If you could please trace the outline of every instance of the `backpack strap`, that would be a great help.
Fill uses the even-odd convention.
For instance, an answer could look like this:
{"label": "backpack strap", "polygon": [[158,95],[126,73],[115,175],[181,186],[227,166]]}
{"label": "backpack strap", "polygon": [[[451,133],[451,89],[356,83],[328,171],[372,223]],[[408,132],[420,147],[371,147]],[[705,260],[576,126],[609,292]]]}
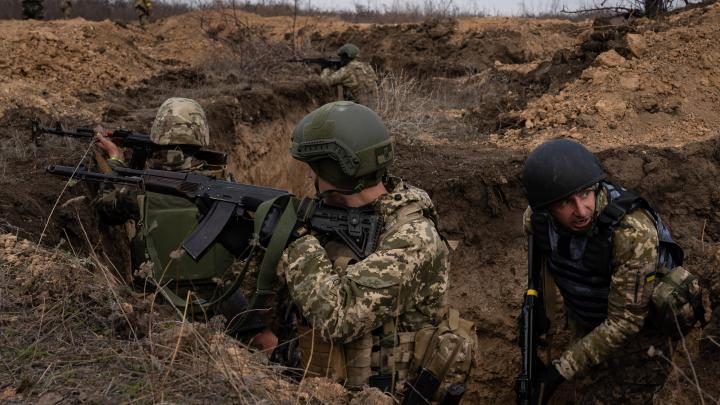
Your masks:
{"label": "backpack strap", "polygon": [[595,221],[594,228],[588,239],[583,258],[584,266],[599,273],[610,272],[612,264],[613,233],[616,227],[626,214],[642,206],[645,201],[633,192],[607,183],[612,188],[611,192],[619,192],[619,196],[615,198],[609,197],[609,203],[600,213]]}

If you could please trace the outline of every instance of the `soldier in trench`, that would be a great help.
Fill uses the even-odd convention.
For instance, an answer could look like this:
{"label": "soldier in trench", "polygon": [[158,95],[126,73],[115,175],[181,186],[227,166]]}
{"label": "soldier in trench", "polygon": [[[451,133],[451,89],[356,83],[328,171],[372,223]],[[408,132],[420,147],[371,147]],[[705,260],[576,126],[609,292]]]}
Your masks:
{"label": "soldier in trench", "polygon": [[[315,185],[317,199],[331,205],[346,207],[371,207],[382,219],[383,225],[375,252],[361,259],[340,239],[324,235],[307,234],[292,242],[283,252],[277,268],[291,301],[300,311],[298,331],[302,368],[311,376],[327,376],[354,390],[367,385],[401,396],[419,368],[438,370],[412,359],[435,358],[445,373],[432,374],[440,380],[437,392],[427,393],[423,403],[442,397],[454,385],[457,398],[462,397],[462,389],[475,362],[473,354],[477,344],[473,324],[456,316],[458,311],[446,310],[454,325],[452,334],[438,326],[445,309],[450,251],[437,229],[437,213],[427,193],[389,174],[388,170],[394,159],[394,148],[388,132],[379,116],[367,107],[351,102],[341,101],[326,104],[303,118],[293,131],[291,153],[294,158],[308,165],[308,173]],[[432,343],[417,336],[428,337],[440,329],[442,334]]]}
{"label": "soldier in trench", "polygon": [[348,43],[338,49],[337,54],[340,58],[342,65],[337,71],[327,68],[321,72],[321,79],[324,83],[337,89],[338,100],[347,100],[368,106],[372,108],[377,98],[377,84],[378,78],[373,68],[368,63],[357,60],[360,51],[358,47],[352,44]]}
{"label": "soldier in trench", "polygon": [[[165,300],[179,308],[185,308],[187,292],[191,291],[193,295],[207,301],[215,296],[218,287],[217,280],[221,280],[235,263],[234,256],[219,243],[214,244],[206,254],[197,262],[186,255],[175,257],[174,253],[189,232],[197,226],[198,210],[194,203],[177,196],[149,192],[140,192],[134,187],[122,186],[103,193],[95,203],[101,221],[110,225],[125,225],[130,241],[132,275],[128,275],[125,279],[147,280],[161,291]],[[201,147],[209,146],[210,139],[209,129],[204,110],[195,100],[174,97],[166,100],[158,110],[150,134],[151,141],[160,145],[195,145]],[[156,151],[147,161],[146,168],[151,169],[191,172],[223,180],[228,177],[225,163],[202,160],[193,155],[187,155],[179,148]],[[242,292],[239,290],[228,299],[212,309],[217,313],[224,315],[229,325],[236,316],[246,310],[248,305]],[[274,335],[266,333],[261,324],[246,326],[244,336],[255,346],[269,352],[278,344]],[[98,145],[105,153],[110,167],[125,166],[123,152],[98,129],[97,134]],[[196,309],[201,316],[205,316],[204,310]],[[196,311],[195,306],[190,305],[191,311]]]}
{"label": "soldier in trench", "polygon": [[[547,403],[557,388],[565,381],[578,381],[572,387],[572,402],[579,404],[612,403],[649,404],[665,382],[671,365],[659,355],[671,356],[672,344],[668,338],[676,329],[675,314],[683,333],[702,318],[701,290],[696,278],[681,267],[683,253],[658,215],[643,198],[608,181],[598,159],[583,146],[573,141],[562,139],[543,143],[528,156],[523,173],[523,181],[530,205],[523,218],[525,229],[533,237],[535,249],[540,251],[545,263],[541,272],[541,296],[550,320],[556,311],[554,295],[558,289],[563,299],[566,319],[575,339],[560,356],[541,368],[536,390],[538,403]],[[673,301],[673,294],[687,298],[684,305]],[[671,310],[665,303],[675,306]]]}

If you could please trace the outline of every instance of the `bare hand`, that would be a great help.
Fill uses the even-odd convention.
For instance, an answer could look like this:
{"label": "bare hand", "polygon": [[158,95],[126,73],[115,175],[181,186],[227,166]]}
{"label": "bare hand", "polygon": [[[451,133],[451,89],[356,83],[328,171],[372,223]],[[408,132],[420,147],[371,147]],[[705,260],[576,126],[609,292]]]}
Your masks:
{"label": "bare hand", "polygon": [[118,146],[106,137],[111,134],[111,131],[105,129],[101,126],[98,126],[94,129],[95,133],[95,138],[96,138],[98,147],[107,153],[109,159],[122,160],[123,155]]}
{"label": "bare hand", "polygon": [[250,341],[250,345],[259,349],[266,353],[269,357],[275,348],[278,344],[278,338],[269,328],[265,328],[253,337]]}

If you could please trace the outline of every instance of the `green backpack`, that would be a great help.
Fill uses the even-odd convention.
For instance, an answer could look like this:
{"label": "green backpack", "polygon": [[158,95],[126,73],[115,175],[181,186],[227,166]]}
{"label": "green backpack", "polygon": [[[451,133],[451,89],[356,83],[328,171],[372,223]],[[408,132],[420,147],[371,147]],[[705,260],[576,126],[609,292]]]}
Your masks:
{"label": "green backpack", "polygon": [[233,255],[218,243],[214,244],[204,256],[197,262],[182,251],[180,246],[184,239],[189,236],[197,225],[198,210],[194,203],[176,196],[148,192],[138,198],[141,209],[140,229],[133,241],[133,268],[137,269],[143,262],[152,261],[152,279],[164,297],[171,303],[181,309],[185,307],[188,290],[193,292],[193,306],[188,310],[192,312],[207,311],[224,294],[218,286],[218,281],[225,279],[234,259]]}

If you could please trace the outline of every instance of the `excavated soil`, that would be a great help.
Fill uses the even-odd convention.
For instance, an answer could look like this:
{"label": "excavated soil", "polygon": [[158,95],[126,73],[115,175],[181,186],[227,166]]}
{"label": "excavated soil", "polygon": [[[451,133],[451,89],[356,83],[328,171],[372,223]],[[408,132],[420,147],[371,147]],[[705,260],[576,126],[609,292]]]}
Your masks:
{"label": "excavated soil", "polygon": [[[431,20],[416,24],[350,24],[326,17],[301,17],[291,33],[291,17],[264,18],[231,10],[192,13],[160,21],[144,32],[134,27],[77,20],[58,22],[0,22],[0,47],[8,57],[0,62],[0,174],[0,229],[37,242],[64,183],[42,173],[47,163],[76,164],[89,147],[80,141],[44,139],[37,145],[31,142],[27,124],[32,117],[48,123],[59,119],[68,126],[96,124],[147,131],[158,105],[169,96],[194,97],[206,108],[211,125],[212,147],[231,153],[231,169],[237,180],[286,188],[300,195],[311,190],[302,170],[287,154],[290,129],[301,116],[333,95],[314,78],[312,69],[283,62],[288,56],[325,56],[345,41],[353,41],[382,73],[402,74],[420,83],[421,92],[443,95],[442,102],[428,104],[426,115],[444,115],[443,127],[417,133],[396,133],[398,157],[394,172],[429,191],[439,209],[442,230],[457,246],[453,253],[449,302],[477,324],[481,350],[479,368],[471,384],[468,403],[505,403],[514,401],[512,385],[519,364],[515,322],[526,278],[525,241],[520,222],[526,203],[519,177],[528,151],[544,140],[570,136],[597,152],[612,179],[643,194],[654,205],[686,251],[687,264],[713,292],[712,303],[717,308],[720,279],[717,270],[720,260],[720,179],[718,140],[720,121],[720,50],[720,5],[712,4],[676,13],[658,22],[644,19],[577,22],[507,18]],[[655,402],[665,403],[699,402],[697,385],[683,377],[695,374],[707,400],[720,397],[718,323],[716,318],[703,330],[694,330],[673,358],[678,367]],[[76,185],[63,193],[43,235],[43,244],[88,254],[91,246],[118,266],[123,261],[93,218],[88,191]],[[19,389],[22,384],[14,377],[0,380],[0,390]],[[23,400],[35,400],[42,392],[29,390]]]}

